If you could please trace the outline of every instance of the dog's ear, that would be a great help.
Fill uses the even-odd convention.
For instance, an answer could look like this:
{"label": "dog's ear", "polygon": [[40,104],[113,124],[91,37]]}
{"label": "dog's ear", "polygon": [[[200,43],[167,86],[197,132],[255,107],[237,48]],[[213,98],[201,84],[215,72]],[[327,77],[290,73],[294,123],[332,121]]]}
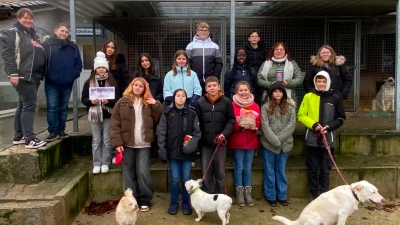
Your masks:
{"label": "dog's ear", "polygon": [[360,191],[364,189],[365,188],[361,185],[359,184],[352,188],[353,190],[354,191]]}

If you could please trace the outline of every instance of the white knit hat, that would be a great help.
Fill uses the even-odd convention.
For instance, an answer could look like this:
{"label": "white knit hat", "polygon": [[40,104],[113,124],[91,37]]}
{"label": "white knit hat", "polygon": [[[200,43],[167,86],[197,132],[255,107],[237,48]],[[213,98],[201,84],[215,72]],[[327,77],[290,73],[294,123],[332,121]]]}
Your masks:
{"label": "white knit hat", "polygon": [[95,70],[99,67],[105,67],[108,71],[109,69],[109,65],[104,53],[100,51],[96,53],[96,58],[94,60],[94,70]]}

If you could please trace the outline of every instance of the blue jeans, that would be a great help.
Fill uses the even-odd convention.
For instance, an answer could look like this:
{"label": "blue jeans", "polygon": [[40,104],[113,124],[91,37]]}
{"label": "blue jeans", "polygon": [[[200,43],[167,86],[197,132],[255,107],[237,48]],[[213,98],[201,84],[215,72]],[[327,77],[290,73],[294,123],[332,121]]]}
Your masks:
{"label": "blue jeans", "polygon": [[170,172],[170,188],[171,202],[178,202],[179,200],[179,183],[180,179],[182,182],[182,201],[186,201],[188,202],[190,200],[189,195],[184,185],[186,181],[190,180],[190,178],[191,160],[183,160],[171,159],[169,160]]}
{"label": "blue jeans", "polygon": [[252,179],[251,167],[255,151],[253,150],[234,149],[233,152],[233,156],[235,165],[234,170],[234,179],[235,185],[236,187],[241,186],[251,186],[251,177]]}
{"label": "blue jeans", "polygon": [[15,136],[20,137],[24,137],[26,141],[30,141],[36,137],[33,127],[34,123],[35,110],[37,101],[37,92],[40,85],[40,81],[28,81],[21,79],[19,79],[17,86],[14,86],[18,94],[19,98],[18,104],[15,113],[14,124]]}
{"label": "blue jeans", "polygon": [[264,167],[263,165],[264,179],[264,193],[267,200],[287,200],[287,192],[286,194],[288,184],[285,171],[286,167],[286,163],[288,158],[288,152],[281,151],[277,154],[263,147],[263,161]]}
{"label": "blue jeans", "polygon": [[63,133],[65,129],[68,112],[68,105],[72,90],[72,85],[62,86],[52,84],[48,82],[45,82],[45,90],[47,105],[47,111],[48,133],[54,133],[58,134]]}

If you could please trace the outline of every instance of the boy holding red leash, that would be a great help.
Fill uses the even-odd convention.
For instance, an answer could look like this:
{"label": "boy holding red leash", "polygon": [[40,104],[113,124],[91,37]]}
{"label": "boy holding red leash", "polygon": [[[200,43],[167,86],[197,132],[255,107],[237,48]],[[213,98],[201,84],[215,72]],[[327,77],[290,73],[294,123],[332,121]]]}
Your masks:
{"label": "boy holding red leash", "polygon": [[[235,117],[231,100],[220,92],[220,84],[218,78],[214,76],[209,76],[205,82],[205,88],[207,93],[196,102],[196,109],[199,115],[200,127],[202,135],[201,142],[202,145],[201,150],[201,165],[204,178],[202,185],[202,190],[210,194],[226,194],[224,182],[225,169],[226,149],[224,145],[233,128]],[[215,176],[216,183],[214,186],[213,177]],[[213,152],[217,151],[215,155]]]}
{"label": "boy holding red leash", "polygon": [[[307,127],[305,140],[306,148],[306,163],[308,174],[308,180],[311,200],[317,198],[320,194],[329,191],[329,175],[331,168],[331,160],[328,151],[324,145],[322,133],[326,135],[327,144],[330,148],[334,148],[335,144],[335,130],[342,126],[346,117],[343,105],[342,98],[331,89],[330,88],[331,82],[329,74],[325,71],[319,71],[314,78],[314,82],[315,88],[309,93],[305,95],[298,112],[297,120]],[[318,176],[318,166],[320,171]]]}

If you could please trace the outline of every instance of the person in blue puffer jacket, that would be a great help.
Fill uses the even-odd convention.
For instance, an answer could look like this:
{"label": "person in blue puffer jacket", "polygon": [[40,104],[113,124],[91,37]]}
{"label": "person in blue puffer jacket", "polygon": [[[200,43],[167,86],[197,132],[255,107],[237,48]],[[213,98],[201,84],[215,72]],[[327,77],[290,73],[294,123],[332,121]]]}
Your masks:
{"label": "person in blue puffer jacket", "polygon": [[164,83],[163,92],[164,100],[167,106],[171,105],[173,101],[173,94],[176,89],[184,89],[187,94],[187,101],[190,106],[194,107],[196,102],[200,97],[202,93],[202,89],[196,73],[190,69],[188,62],[188,57],[187,53],[183,50],[178,50],[175,54],[172,67],[172,70],[167,73],[164,79]]}
{"label": "person in blue puffer jacket", "polygon": [[59,138],[66,138],[69,136],[65,132],[65,127],[68,111],[68,105],[71,94],[74,81],[79,77],[82,69],[82,62],[79,50],[76,44],[69,40],[68,36],[69,32],[68,25],[61,23],[55,27],[53,35],[42,44],[48,56],[47,65],[47,70],[45,74],[45,90],[47,105],[47,118],[49,135],[45,140],[49,142]]}

